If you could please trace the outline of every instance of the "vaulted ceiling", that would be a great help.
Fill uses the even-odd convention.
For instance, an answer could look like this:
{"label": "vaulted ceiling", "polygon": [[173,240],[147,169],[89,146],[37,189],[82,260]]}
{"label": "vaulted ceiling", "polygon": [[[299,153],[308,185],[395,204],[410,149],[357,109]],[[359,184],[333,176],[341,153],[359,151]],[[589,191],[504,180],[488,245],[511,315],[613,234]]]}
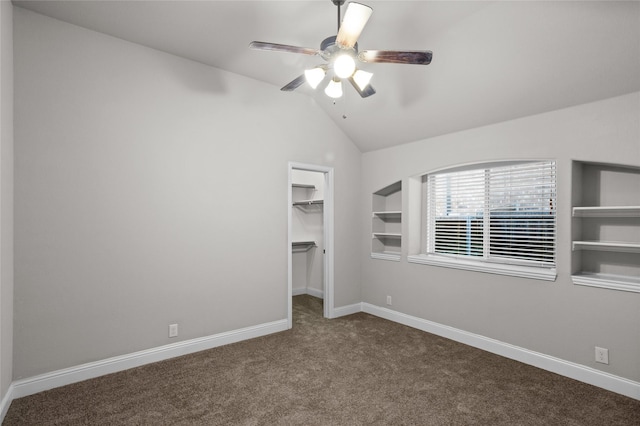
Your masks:
{"label": "vaulted ceiling", "polygon": [[358,41],[360,49],[409,50],[432,50],[434,59],[430,65],[365,64],[359,67],[374,73],[372,84],[378,93],[362,100],[350,86],[335,104],[320,90],[314,91],[305,85],[294,92],[280,92],[280,88],[309,68],[323,62],[320,57],[250,50],[247,45],[254,40],[317,48],[323,39],[337,32],[337,9],[330,0],[296,1],[55,1],[14,1],[14,4],[64,21],[272,84],[276,97],[306,96],[314,100],[356,144],[364,152],[615,96],[640,90],[640,2],[592,1],[360,1],[372,7],[374,12]]}

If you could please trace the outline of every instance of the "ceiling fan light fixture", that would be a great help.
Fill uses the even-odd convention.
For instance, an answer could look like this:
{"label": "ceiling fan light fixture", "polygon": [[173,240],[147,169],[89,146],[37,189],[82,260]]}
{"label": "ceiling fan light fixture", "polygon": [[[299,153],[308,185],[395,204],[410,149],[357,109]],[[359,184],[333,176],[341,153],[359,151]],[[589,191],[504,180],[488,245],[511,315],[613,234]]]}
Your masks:
{"label": "ceiling fan light fixture", "polygon": [[326,95],[332,98],[336,99],[341,97],[343,93],[342,89],[342,85],[340,80],[334,78],[334,79],[331,80],[327,86],[324,91]]}
{"label": "ceiling fan light fixture", "polygon": [[365,89],[369,83],[373,75],[372,73],[361,70],[357,70],[354,74],[353,76],[353,80],[361,90]]}
{"label": "ceiling fan light fixture", "polygon": [[326,72],[323,68],[317,66],[316,68],[305,70],[305,76],[306,80],[310,86],[315,90],[320,83],[324,79]]}
{"label": "ceiling fan light fixture", "polygon": [[331,0],[338,10],[338,35],[328,37],[322,40],[319,49],[256,41],[251,42],[249,48],[257,50],[294,53],[321,57],[326,63],[307,70],[280,89],[284,91],[292,91],[303,85],[306,80],[314,90],[327,79],[327,73],[330,80],[324,90],[326,95],[335,99],[343,95],[342,81],[348,81],[363,99],[377,93],[370,83],[373,73],[357,70],[356,59],[361,62],[427,65],[431,63],[432,57],[432,52],[428,50],[373,50],[359,51],[357,42],[360,35],[372,14],[371,7],[353,1],[349,2],[344,18],[341,22],[340,8],[347,0]]}
{"label": "ceiling fan light fixture", "polygon": [[336,76],[342,79],[345,79],[351,77],[356,69],[355,59],[351,55],[344,53],[337,56],[335,60],[333,65]]}

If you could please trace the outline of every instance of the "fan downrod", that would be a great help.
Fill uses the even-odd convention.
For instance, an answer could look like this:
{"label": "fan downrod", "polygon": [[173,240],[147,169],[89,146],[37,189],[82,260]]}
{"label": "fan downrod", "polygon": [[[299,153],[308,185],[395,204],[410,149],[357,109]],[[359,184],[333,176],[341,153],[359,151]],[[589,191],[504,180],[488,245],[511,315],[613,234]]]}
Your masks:
{"label": "fan downrod", "polygon": [[341,23],[341,12],[340,8],[345,2],[345,0],[331,0],[334,5],[337,6],[337,25],[338,31],[339,31]]}

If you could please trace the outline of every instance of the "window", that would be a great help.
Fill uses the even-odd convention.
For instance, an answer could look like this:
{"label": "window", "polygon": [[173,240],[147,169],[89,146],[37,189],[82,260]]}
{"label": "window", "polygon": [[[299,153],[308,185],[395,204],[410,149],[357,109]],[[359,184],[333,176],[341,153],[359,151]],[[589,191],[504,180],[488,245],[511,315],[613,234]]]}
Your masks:
{"label": "window", "polygon": [[556,173],[555,162],[540,162],[514,163],[460,171],[445,172],[427,175],[426,185],[427,209],[426,244],[424,256],[410,256],[409,261],[544,279],[555,279],[556,224]]}

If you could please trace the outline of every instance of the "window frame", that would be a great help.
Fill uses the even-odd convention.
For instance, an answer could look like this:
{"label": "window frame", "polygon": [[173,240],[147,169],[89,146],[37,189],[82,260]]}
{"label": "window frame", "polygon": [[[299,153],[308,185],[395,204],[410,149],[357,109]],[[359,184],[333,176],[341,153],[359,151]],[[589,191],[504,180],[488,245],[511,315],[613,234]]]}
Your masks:
{"label": "window frame", "polygon": [[[407,261],[412,263],[489,273],[529,278],[547,281],[555,281],[557,274],[557,264],[558,246],[557,242],[558,226],[557,203],[557,161],[548,159],[504,161],[477,163],[441,169],[422,175],[421,195],[422,199],[422,211],[420,225],[420,253],[408,256]],[[486,170],[499,167],[504,167],[546,162],[554,164],[556,169],[555,178],[555,198],[554,202],[555,212],[554,221],[553,264],[544,266],[537,264],[535,266],[523,260],[497,261],[491,258],[459,255],[451,255],[429,252],[430,237],[429,232],[430,227],[428,216],[429,201],[428,196],[428,176],[433,175],[475,170]],[[484,214],[484,221],[489,221],[489,215]],[[487,235],[483,237],[486,245],[489,239]],[[485,180],[485,191],[488,184]],[[485,246],[485,253],[489,247]]]}

